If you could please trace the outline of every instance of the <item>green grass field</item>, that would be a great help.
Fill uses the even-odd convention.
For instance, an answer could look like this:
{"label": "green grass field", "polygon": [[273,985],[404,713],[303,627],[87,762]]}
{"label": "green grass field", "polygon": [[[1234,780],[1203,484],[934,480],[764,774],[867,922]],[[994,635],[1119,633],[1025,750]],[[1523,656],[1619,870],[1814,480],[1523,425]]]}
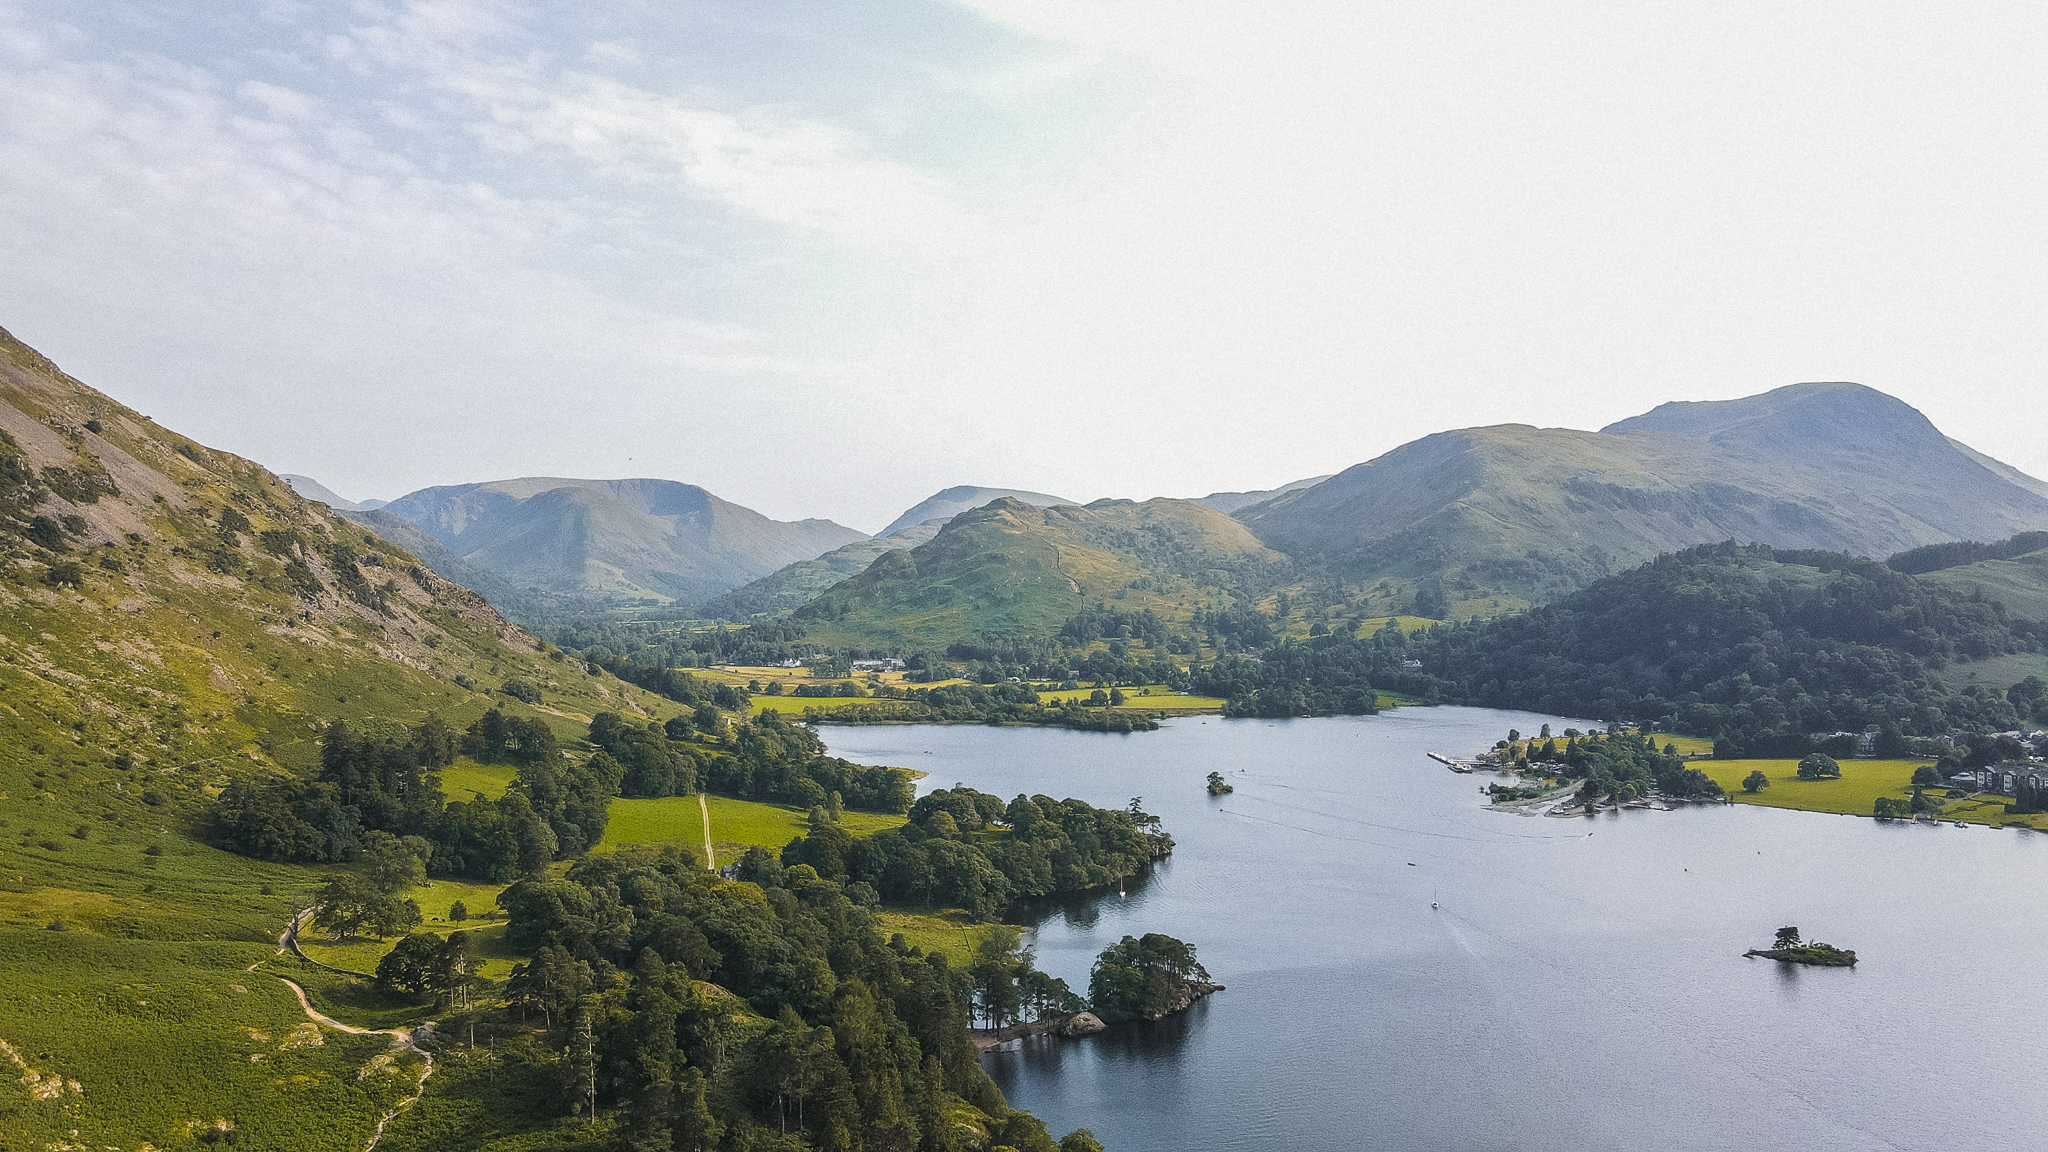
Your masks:
{"label": "green grass field", "polygon": [[901,932],[908,944],[916,946],[928,954],[935,952],[944,953],[953,966],[963,966],[972,955],[987,925],[975,922],[969,913],[958,909],[943,910],[917,907],[886,907],[878,910],[876,918],[880,932],[886,937]]}
{"label": "green grass field", "polygon": [[[1928,760],[1871,760],[1841,759],[1843,775],[1839,780],[1804,781],[1796,777],[1796,760],[1699,760],[1692,764],[1709,774],[1735,802],[1811,811],[1871,816],[1877,797],[1909,797],[1912,772]],[[1939,818],[1998,826],[2015,825],[2044,828],[2042,816],[2011,815],[2004,812],[2005,798],[1982,795],[1948,801],[1939,790],[1929,789],[1929,794],[1945,802]],[[1772,783],[1755,794],[1743,792],[1742,781],[1753,771],[1762,770]]]}
{"label": "green grass field", "polygon": [[[1128,710],[1151,711],[1177,711],[1220,710],[1226,701],[1218,698],[1175,693],[1170,687],[1155,685],[1122,688],[1126,698],[1120,707]],[[1085,703],[1095,688],[1041,690],[1038,694],[1042,704],[1076,700]]]}
{"label": "green grass field", "polygon": [[1395,624],[1403,635],[1408,635],[1443,622],[1433,619],[1407,615],[1371,618],[1362,621],[1355,635],[1361,639],[1370,637],[1391,623]]}
{"label": "green grass field", "polygon": [[1680,756],[1707,755],[1712,753],[1714,743],[1711,739],[1665,733],[1651,733],[1652,738],[1660,750],[1667,745],[1673,745]]}
{"label": "green grass field", "polygon": [[[698,856],[702,856],[702,819],[696,796],[649,799],[619,799],[612,802],[606,834],[595,850],[610,851],[633,844],[674,841],[686,845]],[[713,795],[709,797],[713,841],[721,866],[752,845],[778,850],[808,829],[808,811],[789,805],[758,803]],[[857,836],[903,825],[904,817],[849,811],[843,815],[842,826]]]}
{"label": "green grass field", "polygon": [[892,706],[901,702],[885,698],[867,697],[808,697],[755,695],[748,701],[750,714],[758,715],[769,710],[787,714],[800,714],[807,709],[839,710],[851,707],[874,706]]}
{"label": "green grass field", "polygon": [[516,769],[511,764],[485,765],[466,758],[459,758],[454,764],[441,772],[442,794],[447,801],[467,801],[480,793],[484,799],[499,799],[516,776]]}

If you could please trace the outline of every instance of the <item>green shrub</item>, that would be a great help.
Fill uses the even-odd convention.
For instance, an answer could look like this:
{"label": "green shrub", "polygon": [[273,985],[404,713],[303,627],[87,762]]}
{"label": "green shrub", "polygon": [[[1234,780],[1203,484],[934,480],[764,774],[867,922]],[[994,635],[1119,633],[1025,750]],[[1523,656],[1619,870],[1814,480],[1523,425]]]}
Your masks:
{"label": "green shrub", "polygon": [[1839,779],[1841,775],[1841,768],[1837,761],[1823,753],[1816,752],[1809,754],[1799,761],[1796,772],[1801,780],[1815,780],[1827,778]]}

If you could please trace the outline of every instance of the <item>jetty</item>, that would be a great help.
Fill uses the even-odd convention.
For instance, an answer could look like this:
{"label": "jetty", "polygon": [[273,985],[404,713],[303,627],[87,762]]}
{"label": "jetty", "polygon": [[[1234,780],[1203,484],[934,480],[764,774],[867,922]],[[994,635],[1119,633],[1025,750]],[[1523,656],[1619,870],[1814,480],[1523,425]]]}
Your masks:
{"label": "jetty", "polygon": [[1458,759],[1447,756],[1438,752],[1431,751],[1426,753],[1428,757],[1444,765],[1454,772],[1463,773],[1469,773],[1486,766],[1482,761],[1474,759]]}

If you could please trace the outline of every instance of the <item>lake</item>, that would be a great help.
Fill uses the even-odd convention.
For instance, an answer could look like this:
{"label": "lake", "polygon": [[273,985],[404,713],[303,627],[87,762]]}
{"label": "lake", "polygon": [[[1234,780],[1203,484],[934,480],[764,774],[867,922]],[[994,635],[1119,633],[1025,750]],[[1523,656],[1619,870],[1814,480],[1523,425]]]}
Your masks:
{"label": "lake", "polygon": [[[1159,931],[1193,943],[1215,979],[1229,987],[1182,1016],[1083,1039],[1018,1041],[983,1058],[1013,1105],[1043,1117],[1055,1134],[1089,1126],[1112,1152],[1250,1149],[2029,1149],[2043,1146],[2042,1008],[2048,996],[2048,837],[2026,832],[1908,825],[1737,805],[1554,820],[1488,812],[1480,788],[1493,776],[1453,774],[1424,753],[1472,754],[1517,728],[1588,723],[1477,708],[1406,708],[1371,717],[1267,721],[1193,717],[1129,736],[982,726],[823,728],[834,755],[928,771],[924,789],[960,783],[1010,798],[1021,791],[1120,807],[1137,794],[1178,841],[1175,856],[1126,891],[1034,909],[1036,961],[1084,994],[1092,957],[1122,936]],[[1742,957],[1785,924],[1861,954],[1857,969],[1802,968]],[[1210,770],[1236,785],[1233,796],[1205,795]]]}

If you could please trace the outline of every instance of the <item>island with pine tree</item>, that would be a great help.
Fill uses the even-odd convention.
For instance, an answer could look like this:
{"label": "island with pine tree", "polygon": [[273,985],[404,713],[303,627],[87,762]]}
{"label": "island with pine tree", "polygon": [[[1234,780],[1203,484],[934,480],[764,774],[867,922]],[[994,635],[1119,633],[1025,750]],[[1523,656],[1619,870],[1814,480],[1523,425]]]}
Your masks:
{"label": "island with pine tree", "polygon": [[1745,953],[1745,957],[1761,957],[1785,962],[1821,966],[1854,967],[1857,962],[1856,952],[1819,942],[1803,943],[1798,927],[1789,926],[1778,929],[1772,948],[1762,950],[1752,949]]}

